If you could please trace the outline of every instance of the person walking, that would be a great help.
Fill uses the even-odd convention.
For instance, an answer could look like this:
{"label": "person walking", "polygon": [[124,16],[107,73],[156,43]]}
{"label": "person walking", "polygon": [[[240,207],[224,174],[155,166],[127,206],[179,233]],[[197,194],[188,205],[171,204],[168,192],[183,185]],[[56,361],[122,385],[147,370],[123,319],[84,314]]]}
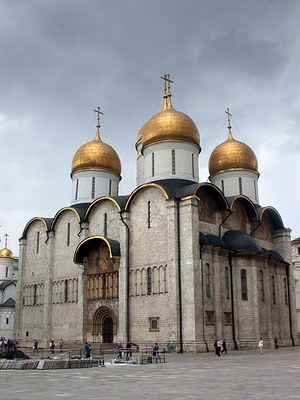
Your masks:
{"label": "person walking", "polygon": [[275,336],[274,339],[274,345],[276,350],[280,349],[279,348],[279,340],[277,336]]}
{"label": "person walking", "polygon": [[50,344],[49,345],[51,353],[54,354],[55,347],[55,343],[54,340],[51,340]]}
{"label": "person walking", "polygon": [[227,354],[227,347],[226,338],[224,338],[222,344],[222,348],[221,353],[225,352],[223,353]]}
{"label": "person walking", "polygon": [[263,352],[263,347],[264,345],[263,340],[261,337],[258,344],[259,351],[260,349],[260,353],[262,356]]}
{"label": "person walking", "polygon": [[38,343],[37,339],[34,339],[33,344],[33,352],[38,352]]}

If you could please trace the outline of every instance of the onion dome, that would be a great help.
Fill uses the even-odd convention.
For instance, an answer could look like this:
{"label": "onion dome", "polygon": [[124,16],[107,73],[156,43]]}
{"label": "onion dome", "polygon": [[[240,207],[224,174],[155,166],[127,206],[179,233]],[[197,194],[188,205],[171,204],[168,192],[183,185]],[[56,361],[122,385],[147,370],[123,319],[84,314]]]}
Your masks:
{"label": "onion dome", "polygon": [[[162,111],[155,115],[147,122],[143,125],[138,134],[136,145],[141,142],[143,147],[157,142],[173,140],[180,141],[186,141],[191,142],[199,146],[200,144],[200,138],[198,130],[192,119],[187,114],[174,110],[171,100],[170,86],[169,86],[167,95],[167,89],[165,85],[165,93]],[[168,75],[164,76],[165,81],[171,82]]]}
{"label": "onion dome", "polygon": [[230,122],[229,115],[229,110],[227,110],[228,116],[228,139],[216,147],[211,154],[208,165],[210,175],[229,170],[233,170],[242,169],[252,170],[258,173],[258,164],[257,159],[253,151],[249,146],[242,142],[235,140],[232,135]]}
{"label": "onion dome", "polygon": [[0,252],[0,258],[13,258],[13,254],[12,251],[5,247],[6,248],[1,249]]}
{"label": "onion dome", "polygon": [[71,175],[75,172],[79,171],[90,170],[103,170],[108,172],[112,172],[118,175],[122,174],[121,173],[121,163],[118,155],[114,149],[109,145],[105,143],[101,140],[99,131],[100,129],[100,125],[98,121],[96,134],[95,138],[91,141],[81,146],[76,152],[73,158],[72,163],[72,171]]}

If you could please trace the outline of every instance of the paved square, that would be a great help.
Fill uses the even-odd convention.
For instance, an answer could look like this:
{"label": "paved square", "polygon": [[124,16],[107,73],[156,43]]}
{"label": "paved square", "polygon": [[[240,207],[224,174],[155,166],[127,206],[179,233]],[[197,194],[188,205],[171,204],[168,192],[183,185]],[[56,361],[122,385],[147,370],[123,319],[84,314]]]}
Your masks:
{"label": "paved square", "polygon": [[167,363],[163,364],[135,365],[109,365],[85,369],[59,370],[6,370],[0,371],[0,400],[8,400],[93,399],[170,399],[174,400],[181,399],[264,400],[268,399],[273,400],[282,399],[299,400],[300,378],[300,347],[295,348],[281,348],[277,351],[273,350],[266,350],[262,356],[256,351],[235,351],[217,358],[213,353],[197,354],[191,353],[167,355]]}

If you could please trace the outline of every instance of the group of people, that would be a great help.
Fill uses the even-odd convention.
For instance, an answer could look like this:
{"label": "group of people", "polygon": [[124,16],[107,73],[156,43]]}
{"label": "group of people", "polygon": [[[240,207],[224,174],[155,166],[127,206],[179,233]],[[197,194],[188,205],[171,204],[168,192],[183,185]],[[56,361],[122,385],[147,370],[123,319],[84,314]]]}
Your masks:
{"label": "group of people", "polygon": [[138,346],[134,343],[133,343],[129,340],[126,344],[126,346],[123,346],[122,343],[118,343],[117,350],[118,354],[117,358],[119,359],[123,359],[122,358],[125,353],[127,359],[132,357],[132,346],[135,346],[138,350]]}
{"label": "group of people", "polygon": [[219,339],[216,339],[214,343],[215,351],[215,355],[217,356],[221,356],[221,352],[222,353],[228,354],[227,350],[227,346],[226,339],[223,339],[222,343]]}
{"label": "group of people", "polygon": [[7,351],[10,353],[16,353],[17,349],[17,343],[16,341],[12,339],[8,339],[4,337],[1,337],[0,340],[0,353]]}

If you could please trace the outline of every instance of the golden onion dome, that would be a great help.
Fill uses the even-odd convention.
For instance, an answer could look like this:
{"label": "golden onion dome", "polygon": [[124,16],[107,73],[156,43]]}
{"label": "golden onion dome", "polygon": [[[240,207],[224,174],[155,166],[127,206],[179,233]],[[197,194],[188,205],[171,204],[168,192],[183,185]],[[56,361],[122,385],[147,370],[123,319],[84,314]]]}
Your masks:
{"label": "golden onion dome", "polygon": [[12,251],[7,248],[4,248],[0,250],[0,258],[13,258],[13,254]]}
{"label": "golden onion dome", "polygon": [[171,94],[164,96],[163,110],[155,115],[147,122],[143,125],[138,134],[136,145],[141,142],[143,147],[157,142],[172,140],[188,141],[200,146],[200,138],[198,130],[192,119],[187,115],[174,109],[171,102]]}
{"label": "golden onion dome", "polygon": [[121,163],[118,155],[114,149],[109,145],[103,142],[100,137],[99,130],[100,125],[97,126],[97,130],[95,138],[91,141],[81,146],[76,152],[73,158],[72,163],[72,174],[77,171],[90,170],[102,170],[115,173],[115,174],[120,175],[121,173]]}
{"label": "golden onion dome", "polygon": [[253,151],[249,146],[242,142],[235,140],[232,135],[231,130],[231,125],[228,126],[229,132],[227,140],[216,147],[211,154],[209,160],[208,166],[210,175],[229,170],[243,169],[252,170],[256,172],[258,171],[258,164],[257,159]]}

